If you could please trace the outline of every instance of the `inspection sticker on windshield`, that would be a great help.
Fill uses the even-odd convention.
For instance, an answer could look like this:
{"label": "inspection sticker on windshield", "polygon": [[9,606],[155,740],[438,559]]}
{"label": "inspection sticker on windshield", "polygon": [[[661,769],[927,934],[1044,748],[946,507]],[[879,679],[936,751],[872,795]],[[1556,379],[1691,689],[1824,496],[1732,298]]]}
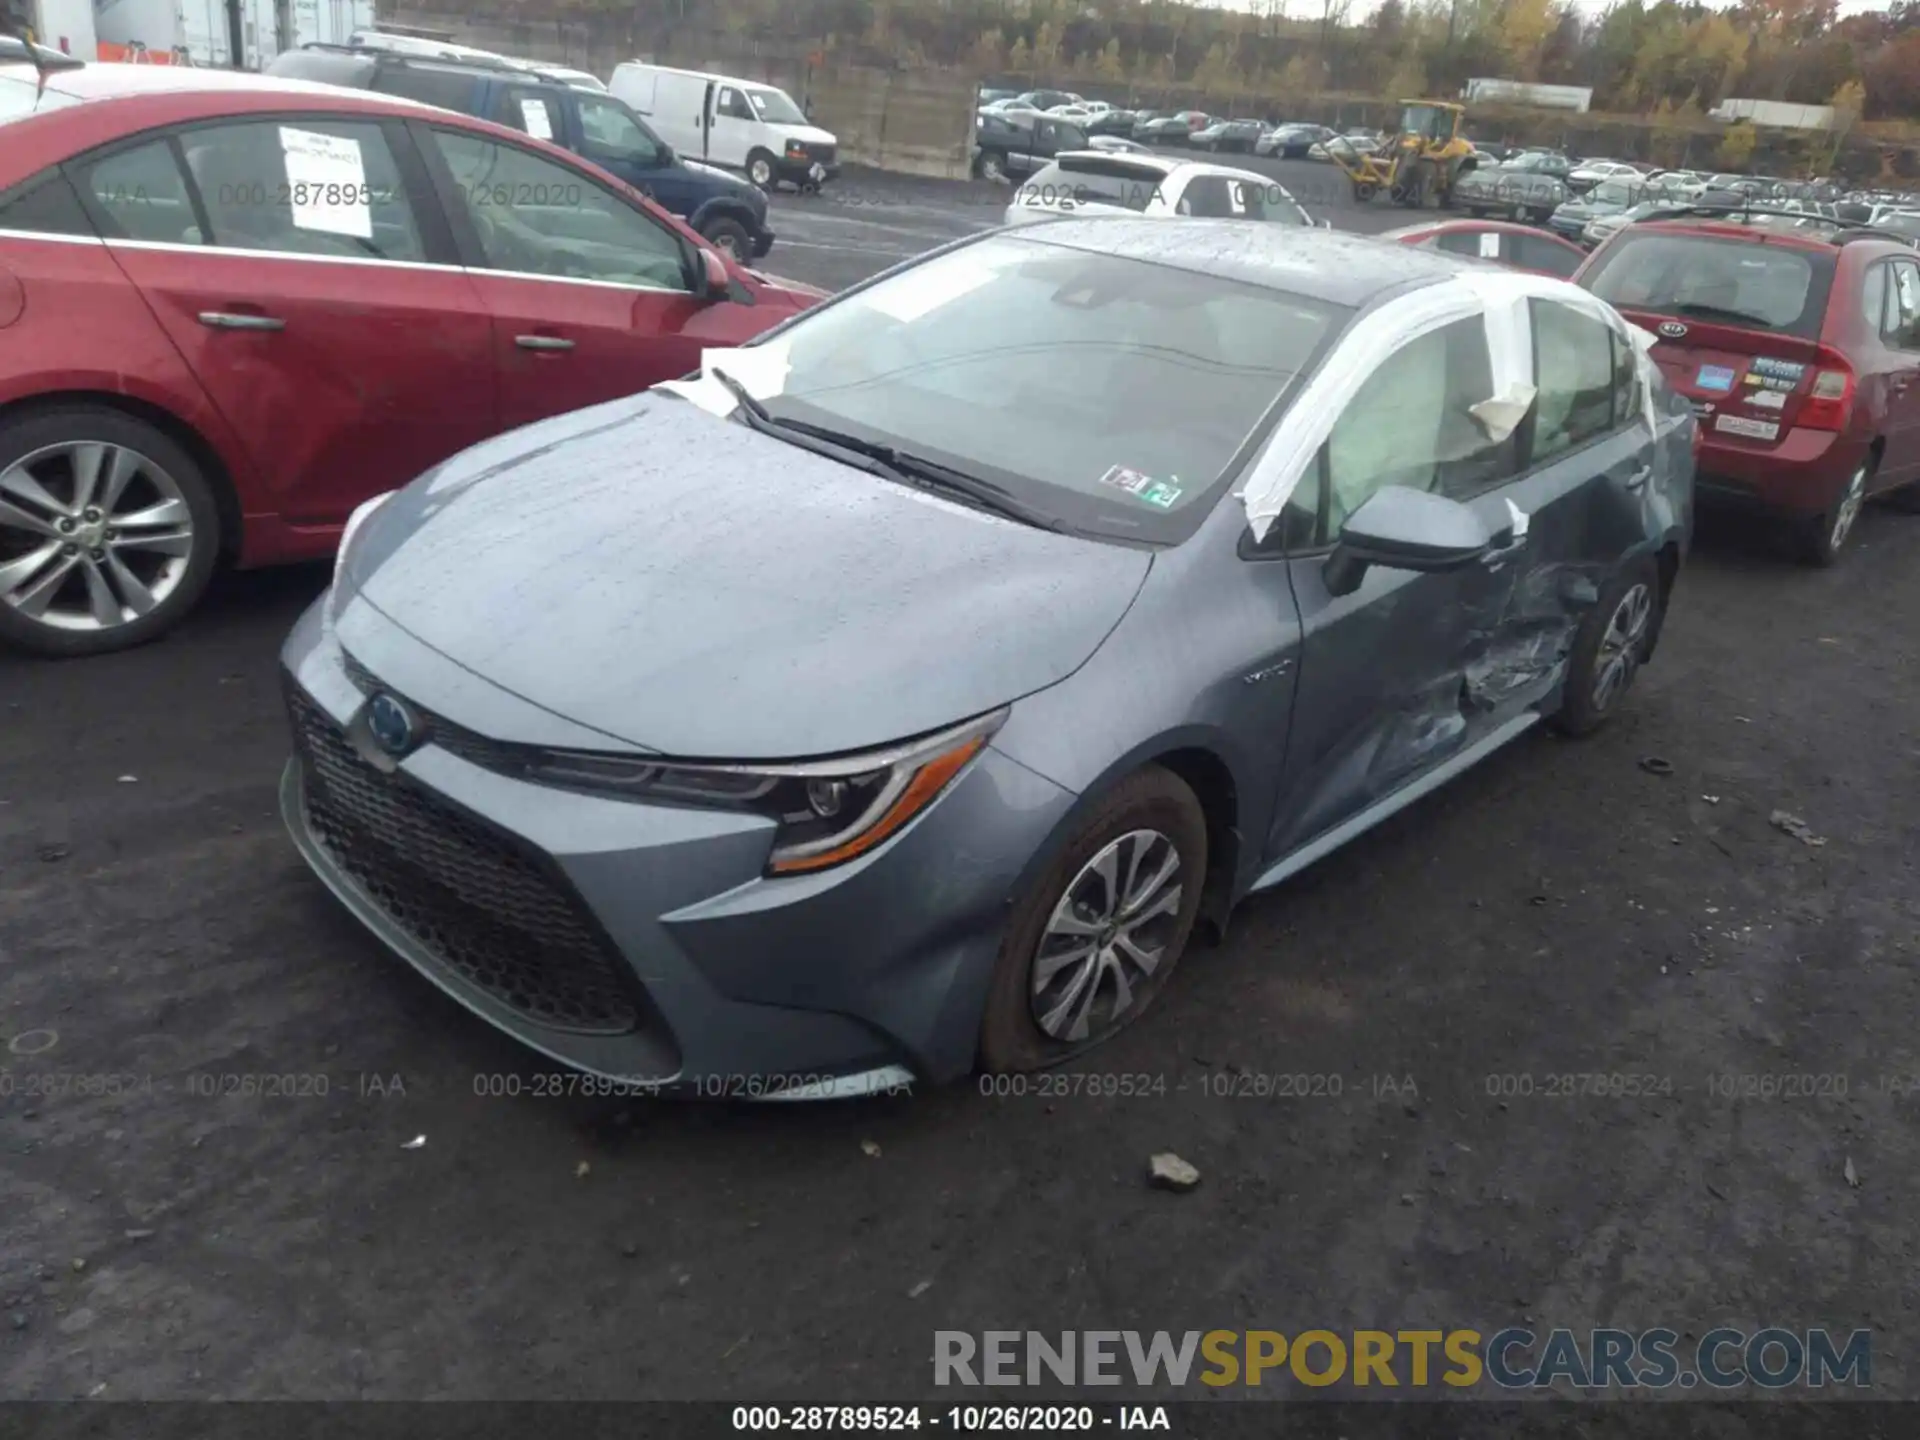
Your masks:
{"label": "inspection sticker on windshield", "polygon": [[1126,467],[1112,466],[1100,479],[1100,483],[1120,488],[1136,495],[1142,495],[1154,482],[1151,476]]}
{"label": "inspection sticker on windshield", "polygon": [[1183,492],[1181,487],[1163,482],[1156,482],[1141,493],[1141,498],[1147,503],[1162,509],[1171,509],[1179,499]]}
{"label": "inspection sticker on windshield", "polygon": [[1804,364],[1767,357],[1759,357],[1750,362],[1750,370],[1756,374],[1788,381],[1798,381],[1804,374],[1807,368]]}
{"label": "inspection sticker on windshield", "polygon": [[1735,379],[1735,371],[1727,367],[1711,365],[1702,365],[1697,373],[1695,382],[1699,389],[1726,392],[1732,389]]}
{"label": "inspection sticker on windshield", "polygon": [[1722,413],[1716,417],[1715,427],[1717,431],[1765,441],[1775,440],[1780,432],[1778,423],[1759,421]]}
{"label": "inspection sticker on windshield", "polygon": [[279,130],[294,227],[370,240],[373,236],[369,192],[360,146],[356,140],[283,126]]}

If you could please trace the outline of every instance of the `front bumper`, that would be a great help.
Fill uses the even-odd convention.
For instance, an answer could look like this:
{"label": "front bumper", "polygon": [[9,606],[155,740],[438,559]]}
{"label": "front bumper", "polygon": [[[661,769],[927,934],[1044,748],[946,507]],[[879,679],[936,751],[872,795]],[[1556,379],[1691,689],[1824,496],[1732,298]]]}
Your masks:
{"label": "front bumper", "polygon": [[1828,431],[1794,428],[1776,445],[1764,448],[1713,431],[1711,417],[1702,417],[1696,485],[1702,503],[1765,510],[1800,517],[1820,516],[1832,507],[1869,451],[1869,442]]}
{"label": "front bumper", "polygon": [[854,1093],[907,1080],[948,1081],[970,1072],[986,993],[1008,909],[1025,867],[1065,815],[1074,797],[988,747],[929,810],[873,853],[831,872],[771,880],[762,877],[771,824],[753,815],[600,798],[536,785],[488,766],[487,740],[450,725],[388,770],[375,763],[363,713],[371,688],[390,686],[423,713],[447,715],[443,663],[363,604],[350,604],[338,636],[323,623],[324,596],[296,627],[282,654],[296,749],[282,779],[282,813],[303,859],[355,915],[399,956],[474,1013],[551,1059],[635,1092],[764,1098]]}
{"label": "front bumper", "polygon": [[841,168],[836,158],[824,158],[816,155],[800,156],[786,154],[775,160],[775,178],[797,185],[821,184],[836,178]]}
{"label": "front bumper", "polygon": [[763,224],[752,237],[751,258],[758,259],[768,254],[773,247],[776,237],[775,233]]}

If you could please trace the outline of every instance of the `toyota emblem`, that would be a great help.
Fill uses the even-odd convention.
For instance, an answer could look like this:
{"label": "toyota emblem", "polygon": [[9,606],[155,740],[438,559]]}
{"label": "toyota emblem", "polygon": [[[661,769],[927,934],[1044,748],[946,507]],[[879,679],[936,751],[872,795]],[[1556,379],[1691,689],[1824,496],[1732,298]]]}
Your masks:
{"label": "toyota emblem", "polygon": [[368,705],[367,714],[368,729],[375,743],[388,754],[397,758],[406,754],[415,742],[418,730],[417,721],[407,706],[391,694],[383,692],[374,696]]}
{"label": "toyota emblem", "polygon": [[1658,327],[1658,334],[1662,337],[1672,339],[1679,339],[1685,337],[1688,332],[1688,327],[1684,324],[1677,321],[1662,322]]}

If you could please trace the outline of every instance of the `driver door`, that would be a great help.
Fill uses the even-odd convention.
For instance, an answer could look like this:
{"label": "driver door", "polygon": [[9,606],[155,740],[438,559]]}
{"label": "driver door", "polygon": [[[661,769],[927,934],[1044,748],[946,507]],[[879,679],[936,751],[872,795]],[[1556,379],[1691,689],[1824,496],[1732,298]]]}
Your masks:
{"label": "driver door", "polygon": [[722,83],[712,87],[711,110],[707,135],[707,159],[713,163],[743,169],[754,146],[758,122],[745,96],[736,86]]}
{"label": "driver door", "polygon": [[1467,678],[1504,623],[1529,547],[1510,527],[1506,547],[1462,569],[1427,574],[1370,566],[1356,591],[1336,596],[1325,573],[1344,520],[1388,484],[1433,491],[1472,505],[1495,531],[1508,526],[1501,487],[1516,476],[1518,449],[1513,435],[1492,442],[1466,409],[1493,392],[1484,318],[1476,314],[1409,342],[1380,365],[1348,407],[1265,541],[1283,547],[1303,630],[1298,687],[1282,781],[1266,846],[1269,861],[1289,854],[1459,754],[1510,716],[1478,699]]}
{"label": "driver door", "polygon": [[423,144],[468,259],[470,275],[492,318],[492,347],[503,428],[510,428],[634,393],[697,369],[702,346],[729,343],[725,316],[737,307],[694,296],[688,278],[693,249],[672,227],[582,170],[474,132],[421,125]]}

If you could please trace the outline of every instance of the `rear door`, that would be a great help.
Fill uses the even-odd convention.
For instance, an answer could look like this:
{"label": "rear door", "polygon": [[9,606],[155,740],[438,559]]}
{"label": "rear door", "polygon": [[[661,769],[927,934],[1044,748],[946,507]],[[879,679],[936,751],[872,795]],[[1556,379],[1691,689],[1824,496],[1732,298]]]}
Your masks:
{"label": "rear door", "polygon": [[596,178],[594,173],[470,131],[412,122],[456,221],[456,237],[471,262],[470,276],[492,318],[491,342],[503,427],[513,427],[636,392],[697,369],[702,347],[737,343],[752,333],[750,311],[731,303],[713,303],[693,294],[689,275],[697,256],[676,230]]}
{"label": "rear door", "polygon": [[1693,405],[1704,433],[1716,443],[1772,451],[1791,430],[1818,371],[1819,338],[1836,269],[1833,254],[1803,246],[1770,243],[1762,233],[1702,233],[1635,229],[1616,235],[1581,282],[1658,338],[1652,354],[1671,386]]}
{"label": "rear door", "polygon": [[566,147],[569,141],[565,99],[555,88],[530,85],[501,84],[496,86],[489,114],[484,117],[542,140]]}
{"label": "rear door", "polygon": [[133,140],[74,167],[76,185],[113,253],[244,446],[283,518],[295,524],[338,524],[361,500],[398,485],[498,429],[492,367],[483,357],[492,328],[474,287],[459,266],[403,126],[319,114],[217,122]]}

